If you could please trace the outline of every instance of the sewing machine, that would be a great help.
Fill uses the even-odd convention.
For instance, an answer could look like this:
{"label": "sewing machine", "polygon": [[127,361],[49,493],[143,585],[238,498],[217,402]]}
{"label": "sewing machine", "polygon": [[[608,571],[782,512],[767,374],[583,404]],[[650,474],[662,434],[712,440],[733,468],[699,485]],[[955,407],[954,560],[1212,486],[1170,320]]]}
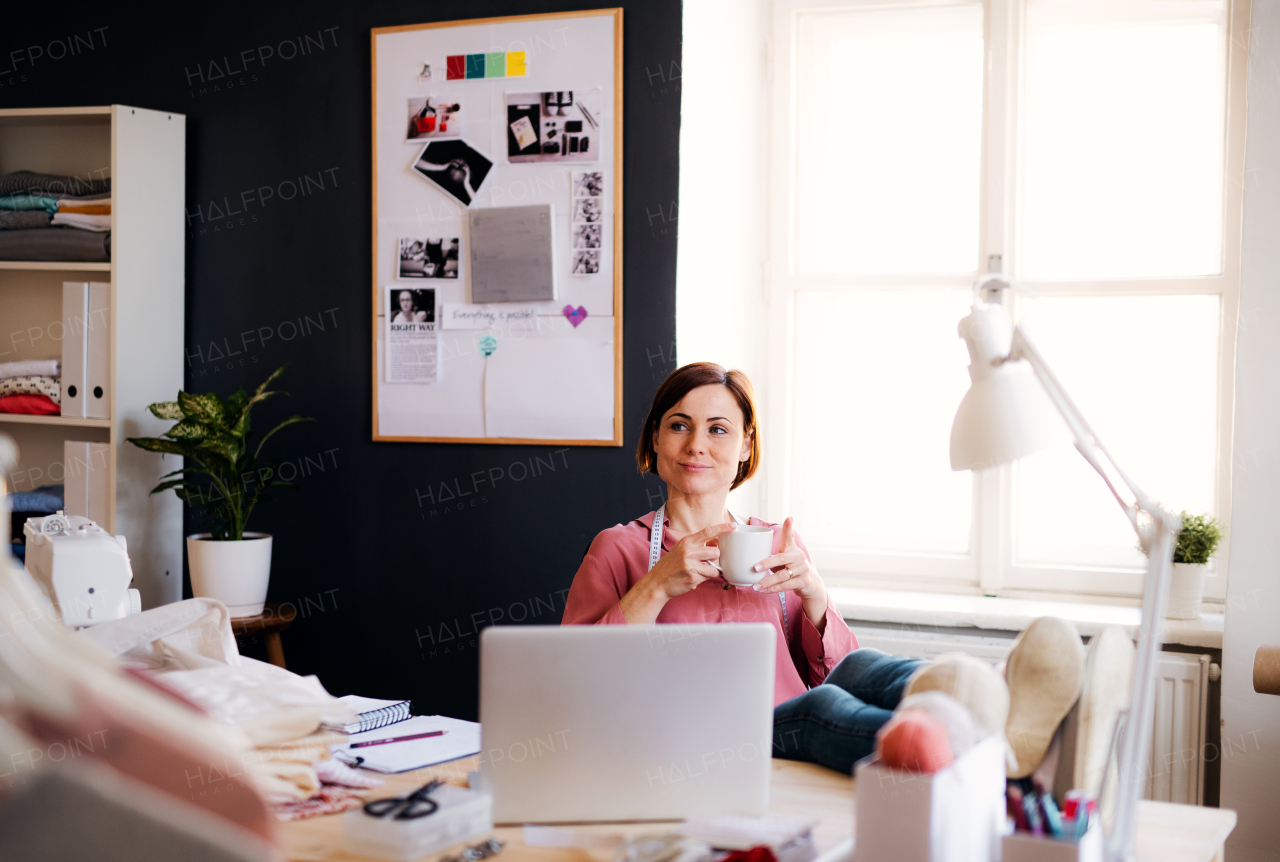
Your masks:
{"label": "sewing machine", "polygon": [[124,536],[113,536],[88,518],[66,515],[60,511],[53,515],[29,518],[23,528],[26,546],[25,566],[39,587],[60,612],[64,624],[70,628],[90,626],[142,612],[139,590],[129,588],[133,576]]}

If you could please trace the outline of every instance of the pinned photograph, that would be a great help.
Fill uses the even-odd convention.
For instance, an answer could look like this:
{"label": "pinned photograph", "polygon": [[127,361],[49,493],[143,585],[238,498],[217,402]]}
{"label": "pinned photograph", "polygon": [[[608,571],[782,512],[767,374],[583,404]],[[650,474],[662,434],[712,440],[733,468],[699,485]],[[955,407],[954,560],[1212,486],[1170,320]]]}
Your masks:
{"label": "pinned photograph", "polygon": [[434,383],[438,381],[438,357],[439,349],[435,302],[436,289],[415,289],[390,287],[387,294],[386,333],[384,364],[386,383]]}
{"label": "pinned photograph", "polygon": [[425,289],[395,288],[390,290],[389,297],[391,301],[391,323],[397,324],[435,323],[435,289]]}
{"label": "pinned photograph", "polygon": [[597,249],[580,249],[573,252],[572,275],[592,275],[600,272],[600,261],[601,251]]}
{"label": "pinned photograph", "polygon": [[572,226],[572,245],[574,249],[581,248],[596,249],[602,247],[602,224],[579,223]]}
{"label": "pinned photograph", "polygon": [[597,171],[588,172],[573,172],[572,177],[573,198],[588,197],[599,197],[603,195],[604,187],[604,181],[603,172]]}
{"label": "pinned photograph", "polygon": [[577,223],[587,223],[594,224],[601,221],[603,212],[601,198],[578,198],[573,201],[573,211],[572,222]]}
{"label": "pinned photograph", "polygon": [[507,154],[509,162],[598,162],[601,140],[603,94],[600,87],[583,91],[572,90],[508,93],[505,97],[507,113]]}
{"label": "pinned photograph", "polygon": [[464,206],[471,207],[493,167],[493,162],[460,139],[449,140],[436,140],[429,142],[419,155],[413,166],[414,171],[448,194]]}
{"label": "pinned photograph", "polygon": [[460,253],[460,239],[456,237],[452,238],[428,238],[402,237],[398,239],[399,249],[399,259],[397,277],[401,279],[458,278]]}
{"label": "pinned photograph", "polygon": [[405,142],[415,142],[432,138],[457,137],[461,135],[462,104],[457,98],[442,98],[435,96],[408,98],[408,122]]}

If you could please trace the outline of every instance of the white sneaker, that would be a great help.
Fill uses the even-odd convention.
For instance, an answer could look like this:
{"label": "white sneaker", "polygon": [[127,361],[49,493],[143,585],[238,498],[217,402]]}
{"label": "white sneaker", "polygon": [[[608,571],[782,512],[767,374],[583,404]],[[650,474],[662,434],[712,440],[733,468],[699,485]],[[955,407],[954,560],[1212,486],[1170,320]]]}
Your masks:
{"label": "white sneaker", "polygon": [[1082,689],[1078,710],[1073,786],[1099,796],[1104,773],[1109,769],[1107,760],[1118,715],[1128,705],[1136,656],[1134,644],[1120,626],[1109,626],[1091,640],[1086,653]]}
{"label": "white sneaker", "polygon": [[1017,764],[1007,771],[1010,778],[1025,778],[1039,767],[1059,725],[1080,696],[1084,667],[1084,647],[1076,628],[1068,621],[1053,617],[1042,617],[1034,620],[1016,641],[1007,659],[1006,672],[1010,698],[1006,735]]}

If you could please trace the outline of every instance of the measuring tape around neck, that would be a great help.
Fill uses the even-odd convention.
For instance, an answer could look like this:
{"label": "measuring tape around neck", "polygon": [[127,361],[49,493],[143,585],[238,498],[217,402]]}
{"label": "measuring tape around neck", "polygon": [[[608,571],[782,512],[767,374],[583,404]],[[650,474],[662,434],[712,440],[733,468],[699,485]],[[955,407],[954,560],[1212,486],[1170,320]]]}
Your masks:
{"label": "measuring tape around neck", "polygon": [[[665,503],[655,512],[651,532],[650,553],[648,570],[652,570],[659,560],[661,556],[664,527]],[[780,599],[783,617],[783,631],[785,637],[789,627],[785,595],[785,591],[777,594]],[[738,525],[747,523],[737,516],[733,516]]]}

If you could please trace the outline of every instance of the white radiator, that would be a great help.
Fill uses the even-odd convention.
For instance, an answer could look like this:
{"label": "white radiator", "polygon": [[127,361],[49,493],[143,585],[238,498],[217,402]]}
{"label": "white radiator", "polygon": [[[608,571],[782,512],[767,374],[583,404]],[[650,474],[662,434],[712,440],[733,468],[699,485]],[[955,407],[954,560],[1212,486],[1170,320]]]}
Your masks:
{"label": "white radiator", "polygon": [[[1161,653],[1157,682],[1153,742],[1145,795],[1149,799],[1198,805],[1203,803],[1206,726],[1210,659],[1208,655]],[[851,626],[860,646],[874,648],[890,654],[918,658],[934,658],[945,653],[959,652],[980,657],[995,663],[1003,662],[1014,641],[1007,637],[925,632],[903,629]]]}

